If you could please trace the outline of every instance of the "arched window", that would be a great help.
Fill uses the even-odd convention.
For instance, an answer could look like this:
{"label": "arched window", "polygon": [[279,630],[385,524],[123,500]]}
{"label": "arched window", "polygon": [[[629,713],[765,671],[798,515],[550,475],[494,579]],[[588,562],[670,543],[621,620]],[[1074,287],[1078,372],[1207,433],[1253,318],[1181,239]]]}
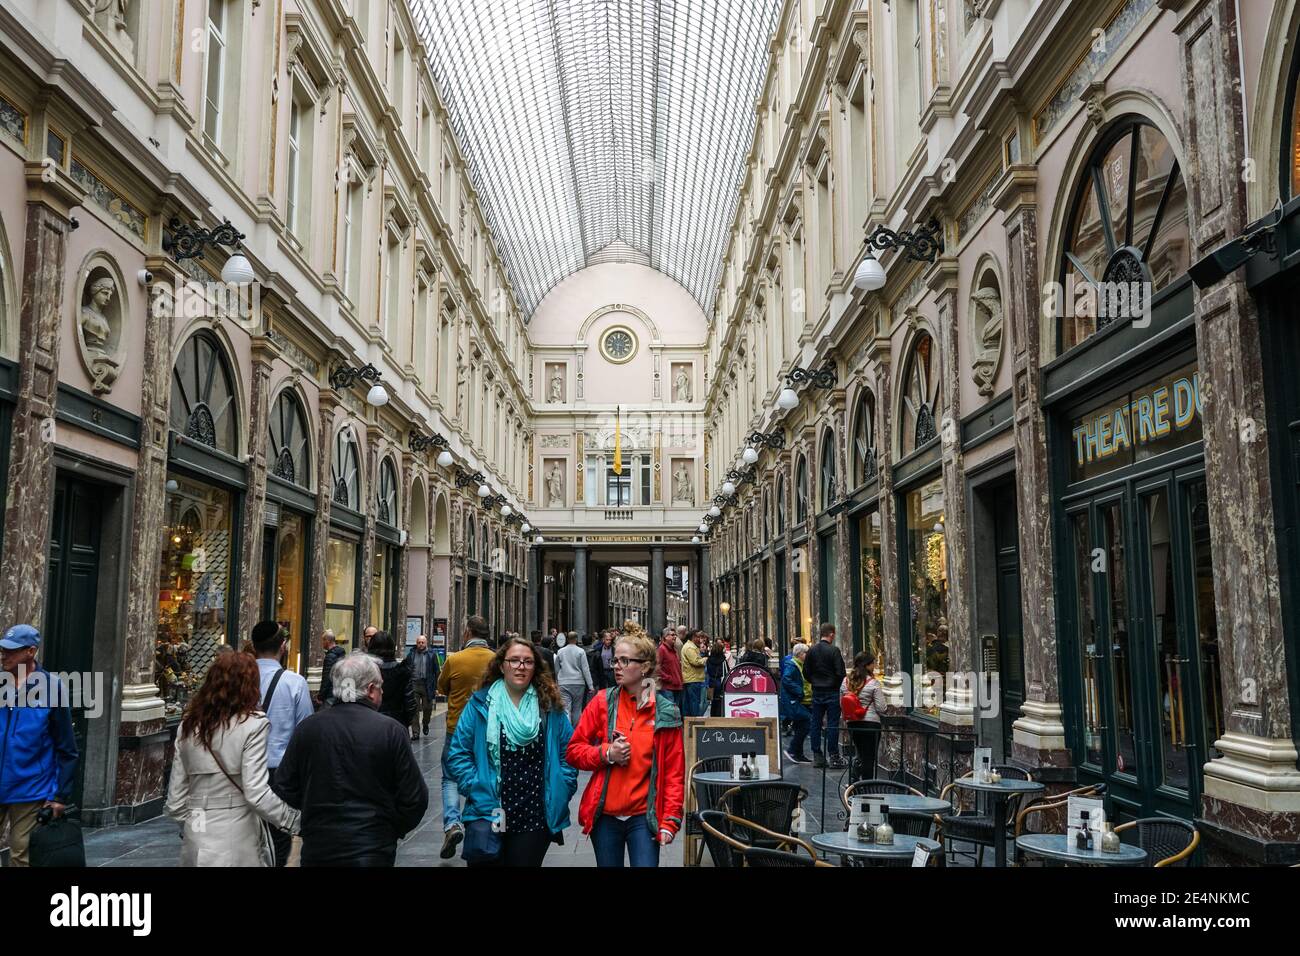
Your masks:
{"label": "arched window", "polygon": [[776,524],[775,531],[777,535],[784,534],[786,527],[787,503],[786,505],[787,491],[783,474],[778,478],[775,509],[775,520]]}
{"label": "arched window", "polygon": [[1186,189],[1172,147],[1156,127],[1140,117],[1129,117],[1112,126],[1092,151],[1071,206],[1059,275],[1064,297],[1057,302],[1057,349],[1061,354],[1118,319],[1135,317],[1150,308],[1143,283],[1154,293],[1184,274],[1189,266],[1190,242]]}
{"label": "arched window", "polygon": [[218,341],[210,332],[196,332],[182,347],[173,369],[171,393],[170,426],[176,432],[231,456],[238,455],[237,410],[233,376],[223,350]]}
{"label": "arched window", "polygon": [[855,485],[860,485],[874,479],[877,475],[877,458],[875,432],[875,406],[873,393],[864,389],[858,397],[855,410],[852,448],[853,478]]}
{"label": "arched window", "polygon": [[795,479],[795,524],[800,524],[807,520],[808,513],[809,495],[807,465],[806,459],[801,455],[796,464]]}
{"label": "arched window", "polygon": [[761,516],[760,521],[761,525],[762,541],[765,545],[772,537],[771,518],[770,491],[764,490],[761,499]]}
{"label": "arched window", "polygon": [[819,469],[820,509],[825,510],[831,507],[836,499],[836,461],[834,432],[828,431],[824,437]]}
{"label": "arched window", "polygon": [[390,458],[386,458],[381,465],[378,486],[378,508],[377,512],[378,520],[390,526],[395,526],[399,523],[398,504],[398,483],[396,470]]}
{"label": "arched window", "polygon": [[470,560],[476,560],[478,555],[477,541],[475,529],[472,516],[467,514],[465,520],[465,546],[467,551],[467,555]]}
{"label": "arched window", "polygon": [[270,412],[268,460],[273,475],[285,481],[305,488],[310,486],[309,435],[305,413],[301,402],[291,390],[286,389],[280,394]]}
{"label": "arched window", "polygon": [[1283,150],[1281,158],[1281,181],[1284,198],[1289,199],[1300,196],[1300,54],[1293,54],[1289,82],[1287,87],[1285,112],[1289,129],[1283,143]]}
{"label": "arched window", "polygon": [[942,386],[937,349],[929,333],[921,332],[915,340],[905,363],[902,382],[901,433],[901,456],[906,456],[937,437],[937,422],[943,410]]}
{"label": "arched window", "polygon": [[331,472],[333,492],[332,500],[355,511],[360,511],[360,459],[359,450],[350,428],[343,428],[336,434]]}

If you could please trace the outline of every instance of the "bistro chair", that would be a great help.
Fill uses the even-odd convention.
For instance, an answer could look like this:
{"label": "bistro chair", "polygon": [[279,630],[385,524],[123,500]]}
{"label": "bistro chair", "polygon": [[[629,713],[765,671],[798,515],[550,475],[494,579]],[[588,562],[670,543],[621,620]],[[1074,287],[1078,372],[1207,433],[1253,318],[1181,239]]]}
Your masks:
{"label": "bistro chair", "polygon": [[1147,866],[1156,868],[1173,866],[1186,867],[1190,865],[1190,859],[1200,842],[1200,834],[1191,823],[1185,820],[1158,817],[1140,819],[1116,826],[1114,830],[1124,838],[1124,834],[1136,829],[1136,844],[1148,853]]}
{"label": "bistro chair", "polygon": [[1105,798],[1106,786],[1103,782],[1048,796],[1040,796],[1031,801],[1016,814],[1014,826],[1010,866],[1025,866],[1020,860],[1020,851],[1014,840],[1019,838],[1022,834],[1032,832],[1048,832],[1044,830],[1030,830],[1030,822],[1034,817],[1045,815],[1053,811],[1067,809],[1070,797]]}
{"label": "bistro chair", "polygon": [[751,821],[717,810],[705,810],[699,812],[701,828],[715,866],[725,868],[744,866],[744,852],[753,848],[774,849],[792,853],[801,848],[813,859],[818,858],[815,849],[809,844],[796,836],[774,832]]}
{"label": "bistro chair", "polygon": [[[851,812],[851,801],[854,796],[873,795],[900,794],[923,796],[922,792],[901,782],[885,779],[857,780],[843,790],[839,797],[846,813],[844,830],[849,829],[848,816]],[[897,833],[914,836],[929,837],[932,825],[931,814],[916,811],[898,810],[890,810],[888,816],[891,824]]]}
{"label": "bistro chair", "polygon": [[[993,815],[987,806],[969,811],[962,809],[959,796],[953,801],[954,813],[945,817],[935,814],[935,838],[943,844],[945,859],[950,852],[957,853],[949,847],[952,842],[960,841],[972,844],[977,847],[977,854],[970,854],[978,866],[982,866],[984,848],[994,848]],[[1014,833],[1014,822],[1020,809],[1021,795],[1013,795],[1007,799],[1006,821],[1007,825],[1003,839]],[[1024,769],[1008,765],[993,765],[1004,779],[1033,780],[1032,775]],[[955,781],[942,788],[939,799],[950,800],[950,794],[958,788]],[[968,772],[960,779],[967,779],[973,776],[973,772]]]}
{"label": "bistro chair", "polygon": [[751,847],[742,851],[745,866],[763,868],[804,868],[829,867],[834,865],[814,857],[808,857],[795,853],[759,847]]}
{"label": "bistro chair", "polygon": [[[699,837],[702,833],[697,814],[700,810],[713,809],[722,793],[726,791],[730,785],[698,782],[694,779],[696,773],[717,772],[730,772],[732,764],[731,758],[725,755],[705,758],[696,761],[691,768],[687,778],[690,784],[687,789],[685,811],[685,835]],[[695,865],[698,865],[703,856],[704,844],[702,840],[697,840]],[[701,796],[705,799],[702,805],[700,801]]]}
{"label": "bistro chair", "polygon": [[752,821],[767,831],[782,834],[790,832],[795,811],[807,796],[807,791],[797,784],[786,781],[769,781],[729,789],[719,799],[717,808],[743,820]]}

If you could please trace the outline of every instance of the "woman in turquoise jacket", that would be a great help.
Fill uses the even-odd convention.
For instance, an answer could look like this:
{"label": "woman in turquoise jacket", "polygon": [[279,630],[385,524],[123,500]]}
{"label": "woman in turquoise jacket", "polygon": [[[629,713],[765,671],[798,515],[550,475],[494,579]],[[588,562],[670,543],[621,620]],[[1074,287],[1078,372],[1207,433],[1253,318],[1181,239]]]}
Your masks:
{"label": "woman in turquoise jacket", "polygon": [[569,804],[577,786],[577,771],[563,759],[572,729],[550,670],[538,666],[538,652],[530,639],[515,637],[502,644],[486,669],[480,689],[468,700],[448,749],[446,764],[466,802],[462,816],[466,831],[462,854],[469,866],[540,866],[551,842],[563,843],[562,832],[570,825]]}

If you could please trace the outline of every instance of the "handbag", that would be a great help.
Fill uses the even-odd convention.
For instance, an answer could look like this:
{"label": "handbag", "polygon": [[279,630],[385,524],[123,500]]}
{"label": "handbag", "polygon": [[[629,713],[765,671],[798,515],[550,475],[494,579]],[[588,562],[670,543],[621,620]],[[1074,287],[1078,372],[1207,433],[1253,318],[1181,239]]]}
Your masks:
{"label": "handbag", "polygon": [[60,817],[43,820],[38,815],[38,824],[31,834],[29,842],[29,866],[34,867],[75,867],[82,868],[86,866],[83,834],[79,820],[74,818],[78,808],[69,806]]}
{"label": "handbag", "polygon": [[[275,868],[275,846],[272,825],[258,816],[259,828],[259,855],[265,867]],[[209,747],[205,747],[221,771],[232,785],[247,799],[242,787],[226,769],[217,754]]]}
{"label": "handbag", "polygon": [[494,829],[494,820],[475,820],[464,823],[464,839],[462,845],[462,857],[467,864],[484,864],[496,862],[500,857],[502,850],[501,834]]}

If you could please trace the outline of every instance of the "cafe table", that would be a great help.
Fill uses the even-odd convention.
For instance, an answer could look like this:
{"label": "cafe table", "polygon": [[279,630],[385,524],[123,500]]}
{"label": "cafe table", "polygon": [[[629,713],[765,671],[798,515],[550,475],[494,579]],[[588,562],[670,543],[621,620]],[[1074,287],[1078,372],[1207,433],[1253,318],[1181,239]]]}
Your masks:
{"label": "cafe table", "polygon": [[896,833],[892,844],[869,843],[859,840],[854,833],[842,831],[832,831],[811,836],[808,841],[816,849],[824,853],[857,859],[880,861],[912,858],[918,845],[931,853],[939,852],[942,848],[938,842],[925,838]]}
{"label": "cafe table", "polygon": [[995,855],[995,867],[1006,867],[1006,842],[1005,837],[1007,801],[1012,797],[1043,792],[1045,788],[1043,784],[1034,781],[1004,778],[996,783],[979,781],[975,776],[961,777],[953,783],[960,789],[989,794],[993,803],[993,840]]}
{"label": "cafe table", "polygon": [[1032,833],[1018,836],[1015,844],[1024,853],[1050,859],[1086,866],[1141,866],[1146,862],[1148,855],[1144,848],[1122,843],[1118,852],[1104,852],[1097,848],[1090,850],[1080,850],[1063,834]]}

